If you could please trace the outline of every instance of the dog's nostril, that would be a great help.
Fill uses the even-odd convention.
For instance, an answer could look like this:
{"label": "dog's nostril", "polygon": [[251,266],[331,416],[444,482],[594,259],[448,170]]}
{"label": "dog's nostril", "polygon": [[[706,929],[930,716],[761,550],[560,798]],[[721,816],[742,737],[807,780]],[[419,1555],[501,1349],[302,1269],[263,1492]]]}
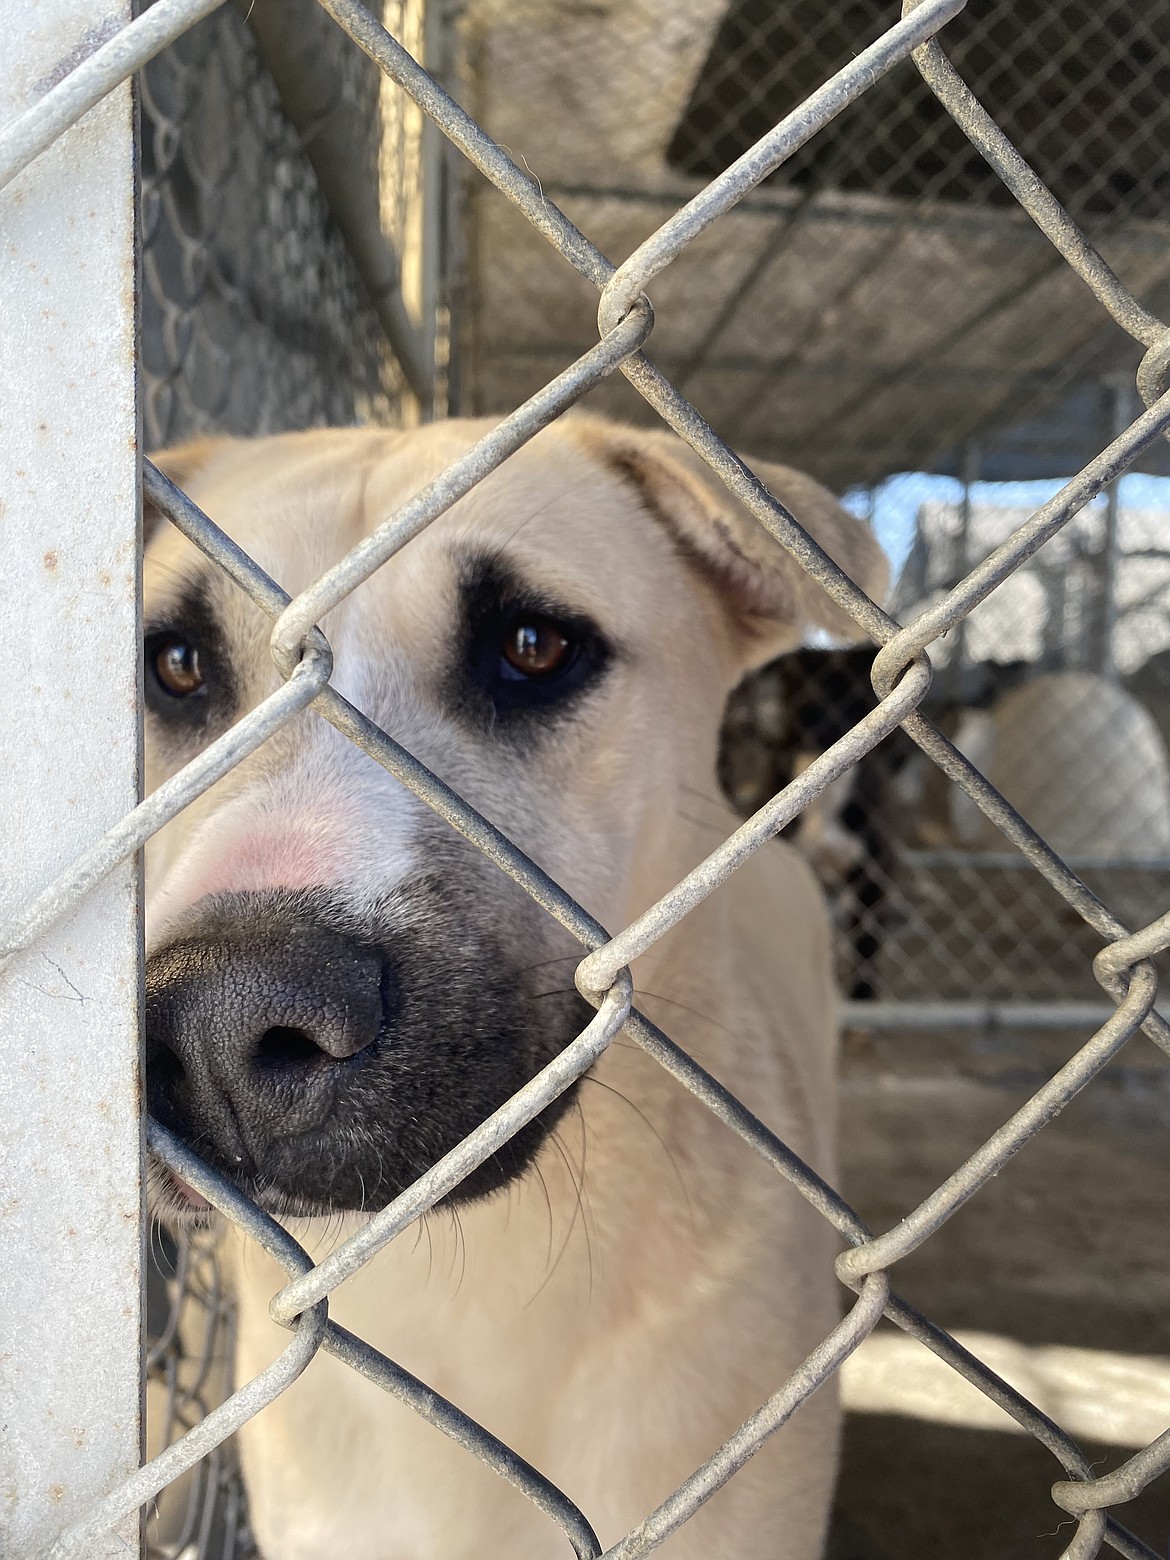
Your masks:
{"label": "dog's nostril", "polygon": [[303,1069],[307,1066],[329,1062],[334,1058],[304,1030],[293,1027],[275,1026],[264,1031],[255,1047],[254,1060],[261,1069]]}

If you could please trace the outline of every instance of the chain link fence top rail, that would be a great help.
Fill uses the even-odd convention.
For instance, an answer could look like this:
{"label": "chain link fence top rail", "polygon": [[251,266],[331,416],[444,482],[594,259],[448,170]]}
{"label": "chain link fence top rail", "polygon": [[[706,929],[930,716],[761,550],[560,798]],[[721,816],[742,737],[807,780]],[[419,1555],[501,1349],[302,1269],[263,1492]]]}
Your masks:
{"label": "chain link fence top rail", "polygon": [[[99,839],[4,926],[0,947],[6,957],[30,945],[177,812],[302,709],[311,706],[482,851],[576,937],[584,951],[576,985],[598,1013],[566,1050],[432,1169],[318,1264],[286,1232],[158,1125],[147,1124],[149,1148],[282,1265],[289,1278],[271,1311],[292,1333],[285,1353],[120,1484],[51,1545],[52,1560],[93,1554],[107,1532],[194,1466],[287,1387],[323,1347],[407,1404],[528,1495],[581,1558],[601,1553],[586,1514],[455,1406],[328,1319],[328,1294],[587,1070],[619,1032],[640,1046],[789,1181],[833,1225],[847,1244],[836,1271],[856,1296],[845,1318],[749,1421],[642,1524],[606,1552],[614,1560],[648,1554],[679,1526],[832,1374],[885,1315],[981,1389],[1051,1451],[1067,1475],[1052,1488],[1056,1505],[1077,1519],[1066,1557],[1083,1560],[1106,1544],[1125,1556],[1156,1559],[1111,1513],[1170,1465],[1170,1431],[1103,1478],[1062,1430],[890,1289],[890,1268],[929,1237],[1090,1081],[1138,1030],[1170,1052],[1170,1029],[1153,1011],[1157,980],[1151,960],[1170,944],[1170,915],[1132,933],[919,710],[932,681],[928,650],[1037,552],[1170,427],[1170,332],[1126,288],[965,87],[935,35],[963,9],[963,0],[925,0],[885,30],[674,214],[616,270],[523,168],[438,86],[370,12],[354,0],[320,0],[340,27],[599,293],[600,342],[545,385],[301,596],[288,595],[148,462],[143,475],[147,497],[273,619],[272,653],[285,685]],[[876,706],[645,914],[612,937],[475,811],[330,686],[331,655],[315,622],[458,498],[594,385],[617,369],[879,647],[872,669]],[[1146,350],[1137,381],[1148,408],[954,588],[902,627],[864,596],[815,545],[642,350],[654,324],[645,289],[743,199],[908,56],[938,101],[1116,323]],[[894,1228],[878,1236],[765,1126],[634,1007],[627,966],[843,773],[900,726],[1103,941],[1093,972],[1117,1007],[1096,1034],[989,1140]],[[99,99],[214,7],[206,0],[158,0],[0,132],[0,180],[5,184]]]}

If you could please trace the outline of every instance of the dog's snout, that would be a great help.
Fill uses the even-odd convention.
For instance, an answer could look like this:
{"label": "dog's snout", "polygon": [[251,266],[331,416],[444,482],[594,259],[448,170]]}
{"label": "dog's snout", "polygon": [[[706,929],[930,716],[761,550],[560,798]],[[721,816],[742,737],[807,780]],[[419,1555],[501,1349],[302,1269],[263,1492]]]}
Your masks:
{"label": "dog's snout", "polygon": [[363,1053],[373,1050],[387,1021],[394,988],[385,957],[301,907],[278,903],[279,896],[239,895],[226,897],[184,935],[163,947],[148,961],[146,995],[148,1079],[152,1111],[186,1132],[201,1125],[233,1160],[257,1160],[273,1140],[322,1126],[332,1107],[339,1072],[360,1064]]}
{"label": "dog's snout", "polygon": [[[147,1097],[151,1114],[215,1167],[274,1213],[305,1214],[383,1207],[499,1108],[586,1025],[591,1012],[572,986],[548,981],[548,971],[559,965],[539,919],[521,901],[515,935],[522,940],[522,915],[532,914],[533,938],[517,961],[500,948],[498,912],[475,914],[474,879],[469,873],[459,891],[433,877],[414,879],[377,906],[354,907],[339,890],[273,890],[206,896],[167,930],[146,964]],[[512,1180],[525,1168],[570,1100],[568,1090],[461,1183],[460,1197],[477,1198]],[[174,1209],[172,1179],[155,1174],[159,1205]]]}

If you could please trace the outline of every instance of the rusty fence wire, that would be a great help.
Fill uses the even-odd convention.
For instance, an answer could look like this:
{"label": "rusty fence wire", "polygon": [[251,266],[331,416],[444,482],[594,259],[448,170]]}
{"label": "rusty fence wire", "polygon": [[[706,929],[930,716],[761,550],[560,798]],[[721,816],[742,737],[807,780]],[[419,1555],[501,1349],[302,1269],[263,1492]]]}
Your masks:
{"label": "rusty fence wire", "polygon": [[[605,1553],[612,1560],[650,1554],[843,1364],[884,1315],[953,1367],[1052,1452],[1066,1475],[1051,1490],[1055,1504],[1077,1522],[1065,1556],[1085,1560],[1106,1544],[1132,1560],[1157,1558],[1112,1513],[1170,1466],[1170,1430],[1103,1478],[1061,1428],[890,1289],[892,1267],[931,1236],[1097,1075],[1137,1030],[1170,1054],[1170,1027],[1155,1011],[1155,957],[1170,945],[1170,913],[1131,931],[920,710],[932,684],[930,649],[1025,565],[1170,426],[1170,330],[1134,298],[956,75],[938,35],[965,0],[920,0],[659,227],[616,269],[517,163],[437,83],[359,0],[319,0],[337,25],[598,293],[599,342],[548,382],[302,594],[293,599],[148,461],[143,478],[146,497],[273,619],[271,650],[284,685],[88,848],[0,930],[3,958],[29,947],[178,812],[303,709],[311,707],[449,823],[573,935],[584,950],[575,981],[597,1016],[555,1060],[388,1206],[317,1264],[276,1222],[155,1122],[146,1124],[148,1148],[282,1265],[288,1280],[270,1309],[292,1336],[279,1360],[217,1403],[55,1539],[43,1560],[90,1556],[110,1530],[223,1447],[233,1432],[285,1390],[323,1348],[399,1399],[532,1499],[581,1560],[602,1554],[587,1513],[452,1403],[328,1318],[329,1294],[582,1075],[620,1032],[633,1041],[743,1139],[830,1222],[846,1243],[836,1273],[854,1296],[844,1319],[757,1412],[653,1513]],[[605,377],[619,371],[878,647],[871,668],[875,705],[636,922],[611,935],[467,804],[331,686],[331,651],[316,622],[448,507]],[[829,560],[642,350],[653,330],[652,283],[700,235],[908,56],[935,98],[1106,311],[1145,351],[1136,381],[1146,407],[1057,494],[1025,519],[956,585],[902,625],[883,611]],[[1111,1016],[1052,1078],[895,1228],[876,1234],[762,1123],[633,1006],[629,966],[840,776],[900,728],[1101,940],[1092,971],[1114,1005]],[[112,36],[0,133],[0,183],[6,183],[94,104],[215,7],[214,0],[161,0]],[[205,1384],[197,1379],[175,1398],[194,1406]]]}

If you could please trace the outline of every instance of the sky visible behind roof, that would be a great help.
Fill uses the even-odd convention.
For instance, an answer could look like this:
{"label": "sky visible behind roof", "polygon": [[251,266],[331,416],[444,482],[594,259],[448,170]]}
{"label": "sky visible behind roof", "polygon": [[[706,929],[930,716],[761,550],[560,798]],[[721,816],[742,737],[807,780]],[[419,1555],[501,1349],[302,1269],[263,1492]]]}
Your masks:
{"label": "sky visible behind roof", "polygon": [[[931,501],[959,504],[963,496],[963,484],[960,479],[917,472],[895,473],[873,489],[853,489],[841,500],[852,513],[871,519],[877,538],[891,560],[891,579],[896,581],[913,544],[920,506]],[[1040,481],[998,482],[974,482],[971,487],[972,504],[1035,509],[1059,492],[1066,478]],[[1133,474],[1120,478],[1120,501],[1123,508],[1164,509],[1167,517],[1166,546],[1170,552],[1170,478]]]}

